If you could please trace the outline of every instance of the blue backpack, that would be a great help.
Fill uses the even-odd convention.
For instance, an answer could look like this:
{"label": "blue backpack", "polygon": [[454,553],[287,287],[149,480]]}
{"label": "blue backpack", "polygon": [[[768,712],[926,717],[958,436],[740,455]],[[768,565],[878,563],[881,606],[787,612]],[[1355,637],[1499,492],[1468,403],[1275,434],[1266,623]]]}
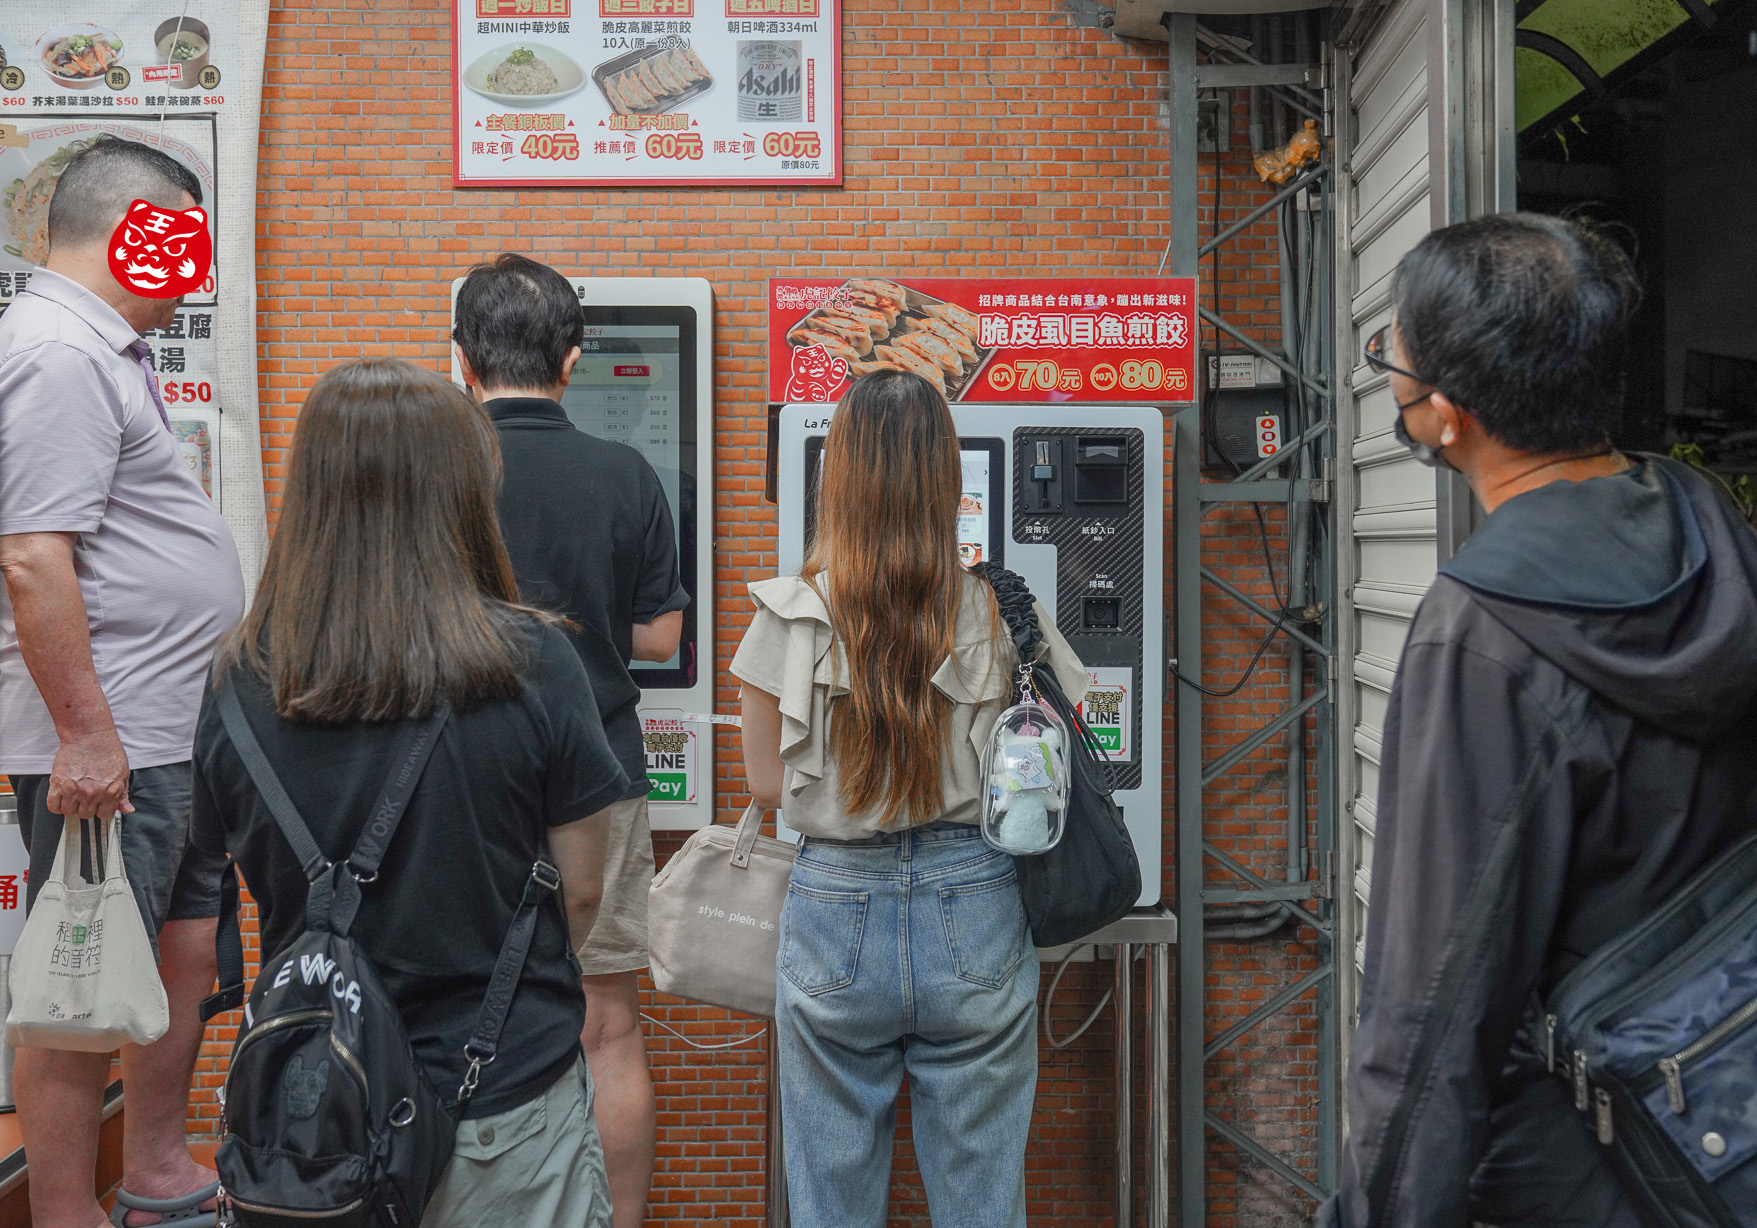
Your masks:
{"label": "blue backpack", "polygon": [[1670,900],[1626,934],[1600,948],[1565,977],[1549,996],[1537,1045],[1549,1066],[1570,1087],[1576,1109],[1588,1115],[1599,1143],[1605,1146],[1646,1223],[1669,1228],[1757,1228],[1757,835],[1746,837],[1689,881]]}

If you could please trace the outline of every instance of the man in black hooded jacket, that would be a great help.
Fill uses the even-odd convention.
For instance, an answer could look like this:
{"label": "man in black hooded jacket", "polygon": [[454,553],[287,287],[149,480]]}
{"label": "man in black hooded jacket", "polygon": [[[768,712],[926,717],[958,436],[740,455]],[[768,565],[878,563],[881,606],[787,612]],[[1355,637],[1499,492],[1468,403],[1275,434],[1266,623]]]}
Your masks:
{"label": "man in black hooded jacket", "polygon": [[1516,214],[1482,218],[1433,233],[1403,260],[1392,281],[1392,323],[1368,344],[1368,364],[1389,375],[1398,437],[1425,462],[1461,470],[1489,517],[1440,572],[1417,613],[1403,653],[1386,722],[1361,1007],[1349,1080],[1349,1129],[1339,1193],[1318,1214],[1325,1228],[1461,1228],[1473,1220],[1508,1228],[1639,1228],[1642,1222],[1570,1097],[1533,1050],[1530,1004],[1591,952],[1637,922],[1757,823],[1757,538],[1707,477],[1666,459],[1622,456],[1609,442],[1623,394],[1623,353],[1637,289],[1623,253],[1592,231],[1555,218]]}

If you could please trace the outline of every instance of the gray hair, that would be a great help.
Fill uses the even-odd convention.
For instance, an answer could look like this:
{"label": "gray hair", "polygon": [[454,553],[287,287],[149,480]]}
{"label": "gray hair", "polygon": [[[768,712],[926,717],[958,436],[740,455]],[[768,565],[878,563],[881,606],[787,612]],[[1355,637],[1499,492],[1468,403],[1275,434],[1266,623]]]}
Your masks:
{"label": "gray hair", "polygon": [[106,241],[134,199],[143,199],[168,210],[184,208],[181,197],[186,193],[199,205],[202,201],[201,183],[190,169],[167,154],[137,142],[105,136],[70,160],[59,178],[50,203],[47,228],[50,247],[77,246]]}

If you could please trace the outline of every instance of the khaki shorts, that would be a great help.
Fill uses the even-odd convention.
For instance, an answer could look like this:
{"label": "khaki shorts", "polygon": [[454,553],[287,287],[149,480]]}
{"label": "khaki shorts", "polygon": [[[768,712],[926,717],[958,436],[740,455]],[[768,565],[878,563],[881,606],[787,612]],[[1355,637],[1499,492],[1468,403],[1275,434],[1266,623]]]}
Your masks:
{"label": "khaki shorts", "polygon": [[605,811],[609,818],[602,898],[599,914],[586,942],[578,954],[583,974],[592,977],[646,969],[649,963],[648,892],[656,871],[646,797],[616,802]]}
{"label": "khaki shorts", "polygon": [[544,1093],[506,1112],[461,1122],[456,1135],[453,1154],[422,1216],[420,1228],[480,1228],[484,1225],[514,1225],[547,1228],[610,1228],[611,1209],[603,1151],[593,1109],[590,1077],[583,1057]]}

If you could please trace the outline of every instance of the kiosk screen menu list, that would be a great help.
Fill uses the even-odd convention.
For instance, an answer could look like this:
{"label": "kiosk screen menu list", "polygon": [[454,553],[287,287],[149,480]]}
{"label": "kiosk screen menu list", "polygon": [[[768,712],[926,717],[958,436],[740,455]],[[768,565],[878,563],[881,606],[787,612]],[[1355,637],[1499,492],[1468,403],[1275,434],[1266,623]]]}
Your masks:
{"label": "kiosk screen menu list", "polygon": [[[592,435],[632,447],[652,465],[671,510],[684,584],[694,597],[695,499],[694,312],[686,307],[587,307],[581,354],[561,403],[573,424]],[[664,663],[633,662],[637,679],[646,687],[692,685],[694,671],[694,601],[684,612],[684,633],[680,652]]]}

